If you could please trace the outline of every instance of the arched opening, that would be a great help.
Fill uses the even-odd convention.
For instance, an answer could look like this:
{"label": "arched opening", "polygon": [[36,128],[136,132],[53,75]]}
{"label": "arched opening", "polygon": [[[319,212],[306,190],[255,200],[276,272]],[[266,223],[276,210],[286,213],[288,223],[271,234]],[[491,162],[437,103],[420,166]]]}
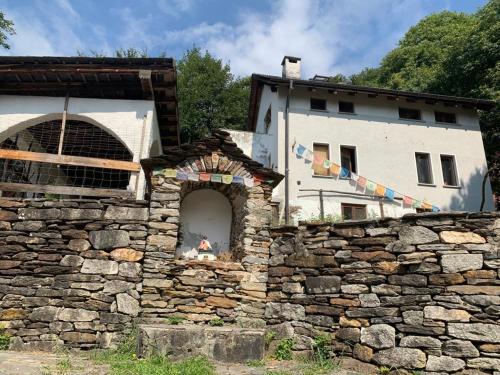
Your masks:
{"label": "arched opening", "polygon": [[[71,119],[67,120],[63,131],[60,119],[42,122],[28,127],[9,136],[0,143],[0,149],[7,150],[25,151],[33,153],[58,155],[60,150],[60,155],[121,161],[132,161],[133,155],[119,140],[99,126],[83,121]],[[0,159],[0,181],[8,183],[45,185],[108,189],[125,189],[129,186],[131,173],[129,170],[123,170],[84,165],[59,164],[46,162],[42,158],[38,160],[30,160]],[[38,196],[38,193],[4,192],[4,195],[17,196]]]}
{"label": "arched opening", "polygon": [[180,243],[177,250],[177,256],[196,258],[198,246],[205,235],[212,246],[214,256],[218,257],[223,253],[228,252],[231,247],[231,230],[233,217],[231,204],[227,198],[221,193],[212,189],[199,189],[191,192],[186,195],[181,204],[180,215]]}

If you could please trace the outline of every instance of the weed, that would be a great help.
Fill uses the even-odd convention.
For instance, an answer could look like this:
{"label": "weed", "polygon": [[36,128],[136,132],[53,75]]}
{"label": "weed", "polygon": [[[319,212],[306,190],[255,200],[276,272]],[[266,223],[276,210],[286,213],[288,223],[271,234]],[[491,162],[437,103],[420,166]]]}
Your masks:
{"label": "weed", "polygon": [[8,350],[9,348],[11,336],[10,334],[6,332],[6,329],[4,325],[0,324],[0,350]]}
{"label": "weed", "polygon": [[177,325],[181,324],[184,320],[184,317],[178,316],[169,316],[171,317],[167,317],[167,322],[172,325]]}
{"label": "weed", "polygon": [[291,373],[287,371],[277,370],[267,370],[265,374],[266,375],[291,375]]}
{"label": "weed", "polygon": [[418,370],[414,370],[413,372],[412,370],[412,375],[423,375],[424,373],[422,371]]}
{"label": "weed", "polygon": [[262,360],[248,360],[246,363],[247,366],[252,367],[263,367],[265,366],[265,362]]}
{"label": "weed", "polygon": [[266,349],[269,348],[269,347],[271,343],[276,337],[276,332],[271,330],[267,330],[265,333],[265,338],[264,336],[265,344]]}
{"label": "weed", "polygon": [[63,358],[59,359],[56,365],[56,368],[57,374],[63,375],[69,373],[69,372],[72,368],[73,367],[71,362],[69,356],[64,356]]}
{"label": "weed", "polygon": [[383,366],[381,366],[378,371],[380,375],[386,375],[390,373],[391,369],[387,367]]}
{"label": "weed", "polygon": [[274,354],[274,358],[278,360],[291,360],[293,357],[293,350],[295,345],[295,341],[291,338],[286,338],[279,341]]}
{"label": "weed", "polygon": [[224,321],[219,317],[215,317],[209,321],[209,325],[214,326],[222,326],[224,325]]}

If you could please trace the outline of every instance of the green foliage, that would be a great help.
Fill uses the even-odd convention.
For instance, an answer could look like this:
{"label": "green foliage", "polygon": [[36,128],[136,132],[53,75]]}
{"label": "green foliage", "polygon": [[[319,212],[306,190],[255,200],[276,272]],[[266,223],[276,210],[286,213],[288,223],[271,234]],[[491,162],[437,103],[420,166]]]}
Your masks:
{"label": "green foliage", "polygon": [[291,373],[287,371],[277,370],[267,370],[265,373],[265,375],[292,375]]}
{"label": "green foliage", "polygon": [[313,360],[319,362],[323,362],[330,359],[330,354],[329,345],[331,344],[332,338],[329,334],[318,334],[314,339],[312,345],[312,352]]}
{"label": "green foliage", "polygon": [[250,78],[236,78],[231,74],[229,65],[214,57],[207,51],[203,54],[199,48],[192,48],[186,52],[177,64],[177,86],[179,105],[179,113],[182,142],[189,142],[202,138],[209,134],[212,130],[220,128],[243,129],[246,122],[250,87]]}
{"label": "green foliage", "polygon": [[10,334],[6,332],[6,329],[4,325],[0,324],[0,350],[8,350],[9,348],[11,335]]}
{"label": "green foliage", "polygon": [[8,35],[15,35],[14,24],[12,21],[5,18],[5,14],[0,10],[0,47],[7,49],[11,48],[7,42]]}
{"label": "green foliage", "polygon": [[276,332],[272,330],[267,330],[264,337],[265,345],[266,349],[269,348],[269,347],[271,343],[276,337]]}
{"label": "green foliage", "polygon": [[291,338],[287,338],[280,340],[277,346],[274,354],[274,358],[278,360],[291,360],[293,357],[293,350],[295,346],[295,340]]}
{"label": "green foliage", "polygon": [[263,367],[265,366],[265,362],[261,360],[248,360],[246,363],[247,366],[252,367],[256,367],[258,368]]}
{"label": "green foliage", "polygon": [[391,369],[387,367],[383,366],[381,366],[378,371],[380,375],[386,375],[390,373]]}
{"label": "green foliage", "polygon": [[181,324],[184,320],[184,318],[180,316],[170,316],[166,318],[166,319],[168,323],[169,324],[173,325],[177,325]]}
{"label": "green foliage", "polygon": [[222,326],[224,325],[224,321],[219,317],[215,317],[209,321],[209,325],[214,326]]}

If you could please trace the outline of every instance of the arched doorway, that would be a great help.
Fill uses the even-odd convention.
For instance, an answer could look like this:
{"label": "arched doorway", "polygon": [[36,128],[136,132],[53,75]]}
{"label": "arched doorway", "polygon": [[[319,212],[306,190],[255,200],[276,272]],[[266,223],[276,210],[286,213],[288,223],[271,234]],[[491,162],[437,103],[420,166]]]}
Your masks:
{"label": "arched doorway", "polygon": [[[57,119],[30,126],[2,140],[0,144],[0,149],[7,150],[25,151],[29,153],[70,156],[121,161],[133,161],[133,155],[123,143],[114,136],[100,127],[85,121],[77,120],[67,120],[63,131],[61,120]],[[45,162],[40,157],[40,160],[30,160],[0,159],[0,181],[6,183],[63,186],[85,188],[116,189],[126,190],[130,183],[131,172],[127,170],[112,169],[85,165],[61,164]],[[4,192],[4,195],[30,196],[25,193],[15,192]]]}
{"label": "arched doorway", "polygon": [[203,236],[207,236],[215,255],[217,255],[230,250],[232,215],[232,206],[228,199],[221,193],[212,189],[199,189],[188,193],[181,203],[180,216],[180,244],[176,252],[180,256],[193,249],[197,248]]}

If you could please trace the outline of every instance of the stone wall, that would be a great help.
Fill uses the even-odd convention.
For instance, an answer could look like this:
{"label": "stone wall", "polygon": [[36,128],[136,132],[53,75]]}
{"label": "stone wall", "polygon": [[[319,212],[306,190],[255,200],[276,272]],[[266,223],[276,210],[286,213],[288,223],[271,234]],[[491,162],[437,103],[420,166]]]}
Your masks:
{"label": "stone wall", "polygon": [[500,261],[499,257],[500,213],[468,214],[437,213],[412,215],[396,220],[370,221],[329,225],[302,225],[297,228],[279,228],[272,231],[273,243],[270,249],[268,289],[268,299],[265,316],[268,324],[281,335],[295,336],[298,350],[310,349],[311,339],[320,331],[332,331],[336,337],[334,348],[337,352],[350,355],[363,361],[400,369],[423,369],[432,373],[453,373],[466,369],[476,369],[488,373],[500,370]]}
{"label": "stone wall", "polygon": [[140,312],[139,296],[142,286],[142,261],[147,233],[148,208],[147,202],[108,200],[18,200],[0,199],[0,322],[14,338],[11,342],[13,349],[26,350],[48,350],[58,343],[85,348],[98,346],[107,347],[115,335],[123,330]]}

